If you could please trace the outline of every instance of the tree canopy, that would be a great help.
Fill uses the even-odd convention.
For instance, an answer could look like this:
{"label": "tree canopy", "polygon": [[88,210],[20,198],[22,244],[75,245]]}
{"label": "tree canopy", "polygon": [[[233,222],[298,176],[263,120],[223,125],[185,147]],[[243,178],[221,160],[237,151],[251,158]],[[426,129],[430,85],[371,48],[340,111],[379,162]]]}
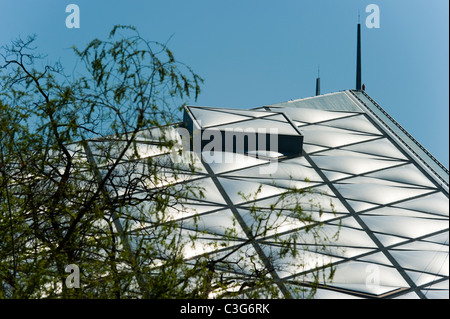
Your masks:
{"label": "tree canopy", "polygon": [[[221,241],[203,241],[204,232],[196,226],[183,224],[184,215],[197,213],[188,206],[190,200],[204,197],[204,186],[195,182],[200,157],[195,153],[181,163],[172,158],[181,149],[177,130],[184,98],[198,97],[203,79],[188,66],[178,61],[165,44],[143,39],[133,26],[115,26],[106,40],[94,39],[83,49],[73,48],[80,67],[75,75],[67,76],[61,64],[41,65],[43,56],[36,53],[35,36],[17,40],[1,49],[0,78],[0,264],[0,298],[186,298],[259,297],[291,297],[294,289],[282,291],[273,270],[286,268],[285,256],[298,257],[302,252],[297,245],[302,239],[299,234],[275,235],[281,224],[294,220],[303,222],[305,232],[318,240],[317,250],[324,249],[328,239],[321,231],[321,223],[297,200],[310,190],[291,189],[270,207],[251,206],[250,212],[254,221],[250,226],[238,220],[222,234]],[[261,264],[255,242],[271,233],[278,247],[271,249],[270,258]],[[328,265],[317,265],[307,286],[303,280],[292,278],[292,286],[314,295],[317,278]],[[75,265],[80,271],[80,286],[77,290],[67,284],[68,265]],[[237,231],[243,228],[250,239],[238,241]],[[258,194],[241,194],[249,201]],[[332,278],[332,271],[327,273],[327,280]],[[305,267],[300,263],[289,266]]]}

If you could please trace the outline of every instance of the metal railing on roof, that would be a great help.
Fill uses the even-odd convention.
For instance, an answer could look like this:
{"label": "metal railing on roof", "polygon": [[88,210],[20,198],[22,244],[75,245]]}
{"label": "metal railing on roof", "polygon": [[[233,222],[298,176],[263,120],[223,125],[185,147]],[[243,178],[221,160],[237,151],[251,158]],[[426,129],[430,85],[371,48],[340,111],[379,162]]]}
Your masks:
{"label": "metal railing on roof", "polygon": [[[364,105],[376,118],[383,122],[370,108],[354,93],[358,92],[362,94],[381,112],[420,149],[437,165],[448,175],[450,171],[441,163],[413,137],[396,121],[376,102],[363,90],[349,90],[358,101]],[[394,134],[404,145],[406,147],[421,160],[421,162],[429,168],[448,188],[449,183],[439,174],[420,156],[396,133],[388,126],[387,127],[390,132]]]}

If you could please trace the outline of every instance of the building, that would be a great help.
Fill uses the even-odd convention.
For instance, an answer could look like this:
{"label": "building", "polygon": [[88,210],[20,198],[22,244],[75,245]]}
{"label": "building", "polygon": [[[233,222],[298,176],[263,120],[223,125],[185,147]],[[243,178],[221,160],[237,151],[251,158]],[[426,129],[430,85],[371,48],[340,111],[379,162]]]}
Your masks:
{"label": "building", "polygon": [[[201,231],[220,237],[232,220],[237,220],[241,230],[241,240],[250,240],[262,264],[267,264],[277,246],[274,239],[279,231],[284,236],[305,231],[306,227],[285,218],[285,225],[252,241],[255,218],[250,216],[251,207],[269,210],[290,188],[310,190],[302,203],[306,206],[313,200],[321,209],[310,207],[314,219],[320,221],[326,234],[340,234],[330,240],[326,249],[318,251],[318,244],[311,236],[301,237],[300,250],[304,252],[306,261],[288,263],[271,274],[283,297],[289,296],[292,286],[292,279],[302,273],[304,286],[308,287],[308,270],[332,263],[335,270],[333,280],[325,284],[320,282],[315,298],[449,298],[449,263],[448,259],[449,235],[449,171],[366,93],[361,83],[361,31],[358,23],[356,89],[320,95],[320,77],[316,81],[316,96],[261,107],[249,110],[185,106],[184,126],[194,144],[184,145],[198,155],[203,177],[195,180],[207,189],[200,214],[195,214]],[[302,265],[296,269],[296,263]]]}
{"label": "building", "polygon": [[[95,297],[103,287],[103,279],[111,275],[115,285],[126,284],[125,298],[142,297],[155,286],[145,284],[154,279],[164,285],[160,272],[172,255],[183,258],[182,266],[169,275],[183,277],[183,288],[195,290],[197,282],[191,282],[189,270],[199,262],[208,262],[205,273],[208,297],[250,297],[253,291],[267,289],[263,297],[294,298],[310,297],[313,291],[313,298],[404,298],[436,299],[449,298],[449,171],[437,160],[366,93],[361,83],[361,54],[358,40],[356,89],[321,95],[319,77],[315,96],[246,110],[195,106],[184,106],[183,122],[73,143],[67,146],[73,164],[72,193],[81,192],[79,203],[68,197],[64,205],[82,205],[76,217],[63,214],[56,224],[47,218],[53,207],[46,203],[37,209],[40,214],[36,222],[27,214],[26,221],[51,233],[52,228],[74,229],[76,222],[84,218],[88,227],[82,228],[83,238],[73,245],[71,264],[87,268],[84,279]],[[24,249],[25,262],[34,265],[34,257],[47,258],[45,245],[29,231],[20,236]],[[62,156],[55,150],[46,157],[44,176],[57,185]],[[58,281],[49,280],[38,297],[59,296],[64,290],[61,274],[57,274]],[[13,177],[17,173],[20,185],[47,179],[20,174],[24,164],[13,162],[8,169]],[[98,245],[82,246],[84,240],[90,241],[100,234],[105,238]],[[250,285],[253,278],[268,278],[264,287]],[[55,238],[50,239],[59,244],[69,237]],[[4,282],[5,291],[12,291],[12,285]],[[12,183],[6,191],[21,189]],[[58,272],[50,267],[48,274],[53,275]],[[28,280],[28,272],[18,279]],[[39,192],[47,193],[46,184]]]}
{"label": "building", "polygon": [[[253,256],[252,264],[265,265],[281,297],[303,298],[313,283],[317,289],[314,298],[449,298],[449,171],[366,93],[361,83],[361,58],[360,25],[358,25],[356,89],[320,95],[320,77],[316,83],[316,96],[265,106],[250,110],[185,106],[183,124],[169,128],[170,135],[188,159],[193,157],[198,169],[195,173],[185,170],[184,182],[203,187],[203,198],[192,198],[173,214],[187,238],[196,232],[199,244],[186,252],[186,258],[194,260],[198,256],[209,254],[235,260],[236,268],[221,269],[224,276],[247,272],[243,256]],[[291,189],[304,191],[294,200],[308,212],[307,221],[294,218],[290,208],[281,207]],[[164,154],[150,143],[155,140],[154,133],[141,135],[137,147],[142,157]],[[299,255],[285,255],[277,268],[280,238],[294,238]],[[307,227],[315,223],[320,224],[320,234],[313,236]],[[330,270],[330,264],[335,272],[332,281],[322,280]],[[243,285],[235,280],[228,289],[239,290]],[[262,223],[267,227],[266,231],[257,233]],[[295,292],[294,286],[307,289]],[[182,158],[170,158],[183,164]]]}
{"label": "building", "polygon": [[[185,120],[187,128],[197,125],[199,131],[216,130],[223,133],[226,129],[239,128],[249,136],[264,128],[279,128],[279,145],[292,145],[293,136],[297,136],[297,145],[302,144],[302,152],[286,152],[283,146],[276,152],[267,152],[264,143],[256,143],[256,150],[250,147],[225,149],[236,152],[239,159],[227,163],[223,157],[209,158],[209,133],[202,145],[205,180],[209,190],[204,200],[210,205],[213,213],[203,212],[200,218],[202,230],[214,232],[234,216],[243,223],[249,220],[247,207],[239,192],[255,193],[263,185],[255,200],[263,207],[270,205],[289,187],[306,187],[316,190],[324,211],[320,218],[329,232],[340,226],[338,239],[330,244],[331,250],[319,253],[330,260],[337,269],[333,281],[318,289],[316,298],[349,298],[353,297],[400,298],[448,298],[448,213],[448,171],[394,120],[364,91],[349,90],[340,92],[266,106],[250,110],[186,107]],[[289,288],[289,280],[296,271],[278,272],[279,283]],[[256,244],[260,246],[263,260],[270,244],[270,236],[265,240],[260,238]],[[284,233],[302,231],[301,227],[291,225],[283,229]],[[331,200],[334,206],[334,215],[327,203]],[[222,144],[216,143],[216,152]],[[303,245],[315,245],[304,241]]]}
{"label": "building", "polygon": [[[227,267],[216,269],[224,278],[230,278],[229,291],[241,290],[244,280],[235,280],[255,270],[248,267],[269,269],[280,298],[302,298],[307,296],[309,287],[315,283],[317,290],[313,298],[449,298],[449,196],[449,172],[363,90],[347,90],[265,106],[250,110],[186,106],[183,123],[165,128],[145,130],[138,135],[134,149],[142,160],[151,159],[160,166],[158,184],[139,186],[131,196],[141,197],[144,192],[154,191],[173,182],[203,188],[203,197],[194,196],[170,206],[170,219],[178,223],[180,240],[189,243],[184,251],[187,260],[193,262],[206,254],[226,262]],[[110,196],[120,196],[140,166],[140,162],[121,163],[112,179],[117,181],[109,191]],[[121,220],[115,218],[118,229],[124,229],[131,243],[151,230],[152,217],[134,224],[122,214]],[[297,254],[279,255],[283,238],[293,238]],[[88,159],[96,162],[96,151],[103,141],[89,141],[89,148],[85,147]],[[163,134],[174,141],[181,153],[158,146]],[[292,214],[291,206],[293,202],[303,207],[304,220]],[[174,180],[168,161],[182,165]],[[311,224],[321,224],[317,234],[310,230]],[[327,276],[331,268],[335,271],[332,280],[321,280]],[[293,189],[306,191],[293,193],[293,198],[283,197]],[[144,201],[140,204],[148,211],[153,203]],[[195,164],[195,172],[187,165],[192,159]],[[193,237],[196,244],[189,244]]]}

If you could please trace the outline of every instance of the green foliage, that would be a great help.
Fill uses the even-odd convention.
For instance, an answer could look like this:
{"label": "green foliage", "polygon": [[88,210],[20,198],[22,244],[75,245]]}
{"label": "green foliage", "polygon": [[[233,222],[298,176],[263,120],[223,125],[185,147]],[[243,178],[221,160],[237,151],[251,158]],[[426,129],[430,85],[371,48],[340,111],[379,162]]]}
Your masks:
{"label": "green foliage", "polygon": [[[108,40],[93,39],[83,50],[73,48],[83,67],[75,80],[65,75],[60,65],[37,67],[42,56],[36,54],[33,45],[36,36],[14,41],[11,46],[1,48],[0,124],[1,154],[0,165],[0,213],[0,264],[1,296],[6,298],[77,297],[123,297],[150,296],[148,288],[153,277],[144,278],[142,260],[150,261],[160,254],[150,242],[132,242],[129,220],[123,226],[116,221],[124,215],[124,209],[146,201],[153,202],[155,211],[141,211],[142,218],[152,215],[164,215],[168,206],[198,192],[174,181],[165,183],[163,174],[159,174],[158,157],[142,158],[137,137],[149,127],[161,131],[165,130],[166,125],[177,120],[171,97],[178,96],[183,99],[192,90],[199,92],[200,77],[174,58],[173,54],[161,43],[145,41],[133,27],[115,26]],[[67,289],[64,280],[68,275],[64,270],[67,264],[77,264],[82,270],[83,290]],[[153,232],[155,240],[167,237],[176,225],[165,220],[165,225]],[[174,262],[183,263],[178,247],[160,247]],[[154,139],[155,148],[170,149],[174,142],[162,136]],[[138,188],[146,194],[139,199],[132,196]],[[130,180],[127,175],[137,171],[141,174]],[[156,191],[154,185],[166,184]],[[175,165],[171,165],[172,172],[179,170]],[[126,159],[131,159],[130,165],[124,165]],[[165,73],[171,78],[157,76]],[[173,240],[166,245],[175,245]]]}
{"label": "green foliage", "polygon": [[[175,163],[169,155],[177,147],[172,124],[178,121],[177,110],[185,98],[199,96],[202,79],[187,66],[176,60],[173,53],[164,44],[144,40],[133,26],[114,26],[107,40],[94,39],[83,49],[74,48],[74,53],[81,63],[77,78],[66,76],[60,64],[38,68],[41,57],[32,46],[35,37],[14,41],[10,47],[3,47],[0,51],[3,61],[0,65],[0,280],[0,298],[168,298],[287,297],[286,292],[280,290],[279,279],[273,274],[287,266],[302,269],[302,265],[285,263],[289,256],[298,261],[303,251],[301,232],[280,232],[281,227],[294,222],[302,223],[301,228],[326,246],[320,231],[321,223],[311,216],[296,199],[302,195],[300,190],[292,189],[267,208],[254,204],[246,208],[253,222],[234,219],[232,225],[223,229],[221,234],[202,228],[199,217],[189,206],[189,200],[203,198],[205,189],[195,181],[197,172],[195,155],[189,163]],[[70,290],[65,284],[68,274],[64,268],[72,263],[79,266],[82,288]],[[290,277],[293,286],[304,287],[303,282],[297,286],[297,273]],[[258,194],[242,194],[250,204]],[[322,265],[313,273],[316,278],[326,265]],[[261,247],[268,248],[263,263]],[[193,214],[189,221],[183,214]],[[249,239],[242,239],[242,229]]]}

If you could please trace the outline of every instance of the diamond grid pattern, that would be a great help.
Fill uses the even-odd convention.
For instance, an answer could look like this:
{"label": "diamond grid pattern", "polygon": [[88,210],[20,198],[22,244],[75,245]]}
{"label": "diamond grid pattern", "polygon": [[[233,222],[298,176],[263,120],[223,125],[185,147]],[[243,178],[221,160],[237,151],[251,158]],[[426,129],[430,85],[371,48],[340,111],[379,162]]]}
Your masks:
{"label": "diamond grid pattern", "polygon": [[[170,217],[178,222],[186,239],[193,233],[199,234],[199,245],[185,252],[186,258],[193,259],[205,252],[233,260],[241,252],[258,255],[261,266],[279,248],[274,238],[299,234],[298,248],[304,252],[293,260],[287,260],[285,268],[276,270],[275,280],[281,292],[292,287],[291,279],[302,273],[308,282],[310,268],[331,262],[337,268],[333,281],[318,289],[317,298],[449,298],[448,279],[448,233],[448,195],[416,162],[409,154],[396,145],[386,132],[373,121],[368,113],[355,111],[355,102],[348,99],[349,106],[346,111],[345,99],[339,94],[339,110],[301,108],[301,102],[295,101],[295,107],[286,103],[250,111],[213,108],[190,107],[191,113],[203,127],[257,127],[257,123],[280,128],[290,126],[278,114],[283,111],[304,135],[303,155],[294,157],[280,157],[275,161],[237,153],[232,163],[208,163],[204,154],[196,154],[199,170],[194,174],[186,170],[181,182],[198,184],[205,189],[205,197],[201,199],[193,197],[180,206],[173,206]],[[289,215],[289,211],[279,207],[281,196],[292,186],[312,191],[300,199],[311,215],[312,220],[324,223],[323,234],[333,236],[339,229],[339,237],[329,241],[327,250],[318,251],[312,233],[305,232],[305,223]],[[274,231],[269,231],[257,242],[251,242],[249,232],[257,232],[260,225],[250,212],[253,205],[266,209],[276,207],[283,218],[272,221],[269,216],[264,222],[270,224],[279,223]],[[159,132],[151,132],[150,136],[142,133],[137,146],[142,160],[149,156],[167,161],[168,151],[151,144],[152,137]],[[223,269],[224,273],[245,273],[248,266],[236,263],[233,269]],[[152,224],[150,216],[147,224],[136,225],[135,229],[144,230]],[[124,168],[124,174],[117,173],[116,178],[130,178],[130,173]],[[235,228],[235,239],[230,241],[227,231]],[[323,211],[315,207],[310,203],[318,203]],[[243,194],[256,194],[247,197]]]}

